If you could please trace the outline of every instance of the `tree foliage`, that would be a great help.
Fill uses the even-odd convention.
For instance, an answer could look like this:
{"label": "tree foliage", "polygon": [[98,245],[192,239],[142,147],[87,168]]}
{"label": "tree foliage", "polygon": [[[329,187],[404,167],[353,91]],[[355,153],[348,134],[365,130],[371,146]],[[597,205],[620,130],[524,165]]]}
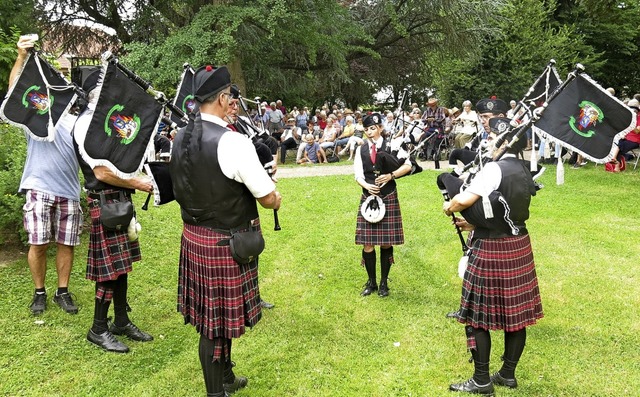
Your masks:
{"label": "tree foliage", "polygon": [[20,33],[15,27],[9,28],[9,35],[2,30],[0,30],[0,98],[4,98],[4,94],[8,91],[8,81],[10,72],[15,62],[17,54],[16,46]]}
{"label": "tree foliage", "polygon": [[498,29],[500,33],[481,45],[481,57],[466,59],[455,57],[447,62],[445,68],[440,70],[437,87],[439,94],[451,106],[459,106],[466,99],[476,101],[484,97],[495,95],[506,100],[522,98],[530,86],[541,73],[550,60],[554,59],[561,76],[573,68],[576,62],[600,66],[599,57],[594,53],[592,48],[584,44],[584,40],[578,29],[569,24],[559,25],[554,23],[552,16],[556,8],[556,2],[552,0],[511,0],[498,10]]}
{"label": "tree foliage", "polygon": [[[77,25],[95,24],[113,29],[112,43],[96,43],[101,46],[117,44],[126,46],[123,61],[164,91],[172,92],[185,61],[197,67],[203,63],[228,64],[247,96],[258,95],[291,103],[310,104],[340,100],[351,106],[371,101],[373,93],[388,87],[396,95],[402,88],[409,87],[412,100],[419,102],[433,90],[451,106],[465,99],[475,99],[492,94],[508,98],[520,98],[551,57],[557,59],[560,72],[565,73],[577,62],[585,64],[588,73],[602,84],[632,93],[640,90],[640,61],[636,55],[640,39],[639,3],[610,0],[372,0],[323,1],[319,0],[213,0],[122,0],[89,2],[85,0],[39,0],[35,12],[44,31],[67,37],[62,41],[73,53],[79,42],[96,39],[90,31],[80,34],[69,27],[71,22]],[[12,3],[29,3],[25,0]]]}
{"label": "tree foliage", "polygon": [[604,1],[584,0],[562,0],[555,15],[556,24],[573,24],[580,33],[583,39],[583,45],[593,48],[595,52],[600,54],[601,63],[593,65],[585,63],[587,73],[606,87],[613,87],[620,96],[631,96],[635,93],[640,92],[640,59],[637,54],[640,46],[640,1],[616,1],[608,0]]}
{"label": "tree foliage", "polygon": [[343,91],[347,96],[350,89],[363,90],[363,86],[376,91],[390,86],[394,94],[393,102],[397,101],[397,95],[403,88],[408,87],[413,100],[422,102],[426,98],[427,88],[432,88],[434,83],[433,74],[446,56],[471,57],[477,54],[477,48],[484,39],[497,33],[492,26],[494,19],[492,10],[502,5],[502,1],[430,1],[412,0],[400,1],[383,0],[375,2],[375,7],[369,2],[358,2],[350,9],[354,20],[360,22],[369,37],[368,53],[353,53],[349,55],[352,68],[351,73],[353,78]]}

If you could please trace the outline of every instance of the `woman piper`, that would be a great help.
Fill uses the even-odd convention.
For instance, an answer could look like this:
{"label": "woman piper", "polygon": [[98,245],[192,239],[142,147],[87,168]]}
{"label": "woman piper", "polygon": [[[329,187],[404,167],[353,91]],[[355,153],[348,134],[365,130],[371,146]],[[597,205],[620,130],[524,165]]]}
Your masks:
{"label": "woman piper", "polygon": [[[525,223],[529,216],[529,206],[536,189],[529,170],[516,156],[526,145],[526,139],[520,139],[511,146],[500,160],[488,163],[471,182],[468,188],[443,204],[443,210],[448,215],[471,208],[474,204],[482,206],[481,200],[500,193],[509,207],[507,213],[510,218],[509,228],[504,228],[502,217],[498,216],[482,221],[474,221],[475,225],[462,218],[456,218],[456,224],[463,230],[472,231],[468,264],[464,276],[460,309],[457,320],[465,325],[468,348],[471,352],[474,363],[474,376],[465,382],[450,385],[450,391],[494,396],[494,385],[517,388],[515,370],[525,346],[526,338],[526,327],[535,324],[543,315],[531,244]],[[489,367],[491,344],[490,330],[504,330],[504,342],[503,364],[499,371],[490,376]],[[510,140],[512,132],[504,132]]]}
{"label": "woman piper", "polygon": [[[387,280],[393,260],[393,245],[404,244],[404,239],[402,221],[395,180],[405,175],[411,171],[411,165],[408,154],[400,152],[397,156],[405,160],[400,160],[392,155],[389,141],[382,136],[383,128],[381,115],[377,112],[366,116],[363,120],[367,142],[358,148],[355,156],[354,163],[355,180],[363,188],[357,219],[355,243],[363,246],[362,261],[369,277],[360,295],[367,296],[376,291],[380,297],[388,297],[389,291]],[[380,246],[381,280],[378,288],[376,277],[376,245]]]}

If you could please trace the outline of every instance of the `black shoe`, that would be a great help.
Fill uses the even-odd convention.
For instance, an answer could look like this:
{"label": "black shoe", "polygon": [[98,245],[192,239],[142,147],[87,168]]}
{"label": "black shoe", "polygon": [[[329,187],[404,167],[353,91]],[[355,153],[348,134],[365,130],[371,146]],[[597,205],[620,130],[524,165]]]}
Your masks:
{"label": "black shoe", "polygon": [[223,389],[223,391],[215,393],[207,393],[207,397],[229,397],[229,394],[225,391]]}
{"label": "black shoe", "polygon": [[240,376],[236,376],[233,382],[231,383],[224,383],[223,386],[225,392],[230,394],[234,393],[238,390],[247,386],[249,380],[245,377]]}
{"label": "black shoe", "polygon": [[389,289],[387,283],[388,282],[381,282],[379,287],[378,294],[381,297],[387,297],[389,294]]}
{"label": "black shoe", "polygon": [[87,335],[87,340],[104,349],[105,350],[114,352],[119,353],[125,353],[129,352],[129,348],[124,344],[116,339],[114,335],[111,332],[107,331],[101,334],[97,334],[90,330]]}
{"label": "black shoe", "polygon": [[449,312],[446,314],[446,318],[457,318],[461,315],[460,314],[459,308],[458,310]]}
{"label": "black shoe", "polygon": [[112,322],[109,327],[109,332],[116,335],[124,335],[133,340],[143,342],[152,341],[153,337],[149,334],[140,330],[140,329],[131,322],[128,323],[128,324],[122,327],[118,327]]}
{"label": "black shoe", "polygon": [[56,293],[53,298],[53,302],[62,308],[66,313],[73,314],[78,314],[78,308],[75,304],[73,299],[70,293],[66,292],[59,295]]}
{"label": "black shoe", "polygon": [[267,302],[263,300],[261,300],[260,303],[261,307],[267,309],[271,309],[275,307],[275,305],[271,303]]}
{"label": "black shoe", "polygon": [[517,381],[515,378],[511,379],[505,378],[499,373],[501,372],[497,372],[490,377],[492,383],[497,386],[505,386],[513,389],[517,388]]}
{"label": "black shoe", "polygon": [[378,287],[376,283],[369,280],[364,286],[364,288],[362,292],[361,291],[361,296],[367,296],[374,292],[378,290]]}
{"label": "black shoe", "polygon": [[32,301],[30,305],[30,309],[33,315],[38,315],[43,313],[46,309],[47,300],[47,296],[46,293],[42,294],[40,294],[34,293],[34,295]]}
{"label": "black shoe", "polygon": [[464,382],[456,384],[451,384],[449,388],[450,391],[464,392],[472,394],[478,394],[488,396],[494,396],[494,386],[491,382],[486,385],[480,386],[477,384],[473,378],[472,378]]}

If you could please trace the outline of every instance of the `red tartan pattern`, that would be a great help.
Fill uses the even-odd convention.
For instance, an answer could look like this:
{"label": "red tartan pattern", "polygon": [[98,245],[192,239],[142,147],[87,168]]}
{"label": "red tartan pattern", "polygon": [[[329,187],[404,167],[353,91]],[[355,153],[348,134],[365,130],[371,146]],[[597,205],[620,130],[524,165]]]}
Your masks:
{"label": "red tartan pattern", "polygon": [[474,239],[468,265],[463,282],[459,322],[478,328],[489,330],[502,330],[513,332],[534,324],[543,316],[542,306],[529,235],[494,239]]}
{"label": "red tartan pattern", "polygon": [[[230,237],[204,227],[185,224],[182,237],[178,283],[178,310],[184,317],[185,322],[195,326],[197,331],[209,339],[220,338],[237,338],[244,334],[246,326],[251,327],[257,324],[262,316],[258,283],[258,268],[256,262],[240,265],[233,260],[229,246],[217,246],[217,242]],[[226,342],[220,346],[215,345],[213,360],[228,357]]]}
{"label": "red tartan pattern", "polygon": [[[98,282],[113,280],[117,279],[121,275],[131,272],[132,268],[132,263],[141,260],[141,254],[138,240],[134,241],[129,241],[127,231],[111,231],[105,230],[100,221],[100,210],[99,201],[89,197],[87,198],[91,220],[91,227],[88,253],[87,258],[86,278]],[[118,191],[105,190],[105,194],[109,194]],[[112,202],[112,200],[107,200],[107,202]]]}
{"label": "red tartan pattern", "polygon": [[385,214],[382,220],[376,223],[371,223],[365,220],[360,211],[361,206],[368,196],[364,194],[361,196],[360,205],[358,206],[356,230],[355,243],[358,245],[386,246],[387,245],[400,245],[404,243],[404,239],[402,218],[396,189],[382,198],[385,205]]}
{"label": "red tartan pattern", "polygon": [[107,303],[112,302],[113,296],[113,292],[114,292],[112,288],[107,288],[103,285],[101,284],[97,284],[97,286],[95,294],[95,299],[102,302]]}

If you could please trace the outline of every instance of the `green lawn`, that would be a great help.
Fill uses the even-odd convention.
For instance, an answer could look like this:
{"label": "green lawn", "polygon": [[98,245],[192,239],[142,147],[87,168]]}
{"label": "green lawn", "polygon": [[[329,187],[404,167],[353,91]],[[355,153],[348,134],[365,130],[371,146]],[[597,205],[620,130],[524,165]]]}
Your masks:
{"label": "green lawn", "polygon": [[[264,312],[263,321],[233,344],[236,373],[249,377],[249,385],[237,396],[454,396],[447,390],[450,383],[467,379],[472,373],[462,325],[443,316],[459,303],[460,280],[456,275],[461,246],[448,218],[441,212],[442,198],[434,182],[438,172],[427,171],[398,181],[406,243],[395,250],[396,265],[392,267],[389,298],[358,296],[367,274],[359,265],[361,249],[353,244],[356,212],[360,189],[350,176],[281,179],[278,185],[284,199],[280,215],[281,231],[274,233],[272,211],[261,211],[267,247],[260,259],[261,293],[277,308]],[[566,169],[564,186],[555,186],[555,166],[542,179],[546,186],[533,201],[528,227],[532,237],[545,317],[528,331],[527,346],[517,372],[520,387],[516,390],[498,389],[499,396],[636,396],[640,394],[640,308],[638,229],[640,224],[640,170],[611,175],[591,165],[578,170]],[[181,396],[206,395],[197,354],[198,335],[191,326],[185,326],[176,309],[177,266],[181,226],[178,206],[174,203],[138,213],[143,227],[141,242],[143,257],[129,277],[133,322],[156,337],[148,344],[126,341],[132,351],[124,356],[104,352],[84,339],[92,321],[94,284],[84,278],[87,237],[76,252],[71,288],[81,307],[79,315],[68,316],[51,303],[43,315],[34,319],[28,310],[33,286],[25,257],[0,269],[0,344],[0,396]],[[501,331],[493,334],[492,372],[499,368],[503,342]],[[55,285],[55,271],[51,257],[46,286],[51,298]],[[139,208],[147,195],[137,194],[136,203]]]}

